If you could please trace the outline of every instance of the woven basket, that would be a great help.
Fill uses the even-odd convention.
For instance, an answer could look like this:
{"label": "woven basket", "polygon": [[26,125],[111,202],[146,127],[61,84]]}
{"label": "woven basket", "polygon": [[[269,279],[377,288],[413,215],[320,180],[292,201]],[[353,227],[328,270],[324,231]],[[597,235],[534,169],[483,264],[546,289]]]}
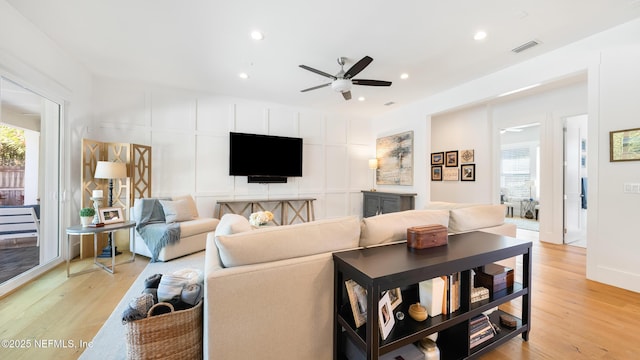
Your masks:
{"label": "woven basket", "polygon": [[202,359],[203,353],[202,340],[203,336],[202,327],[202,300],[197,305],[190,309],[175,311],[171,304],[162,302],[154,305],[149,311],[150,316],[157,307],[169,307],[171,312],[164,314],[152,316],[139,320],[126,322],[127,359]]}

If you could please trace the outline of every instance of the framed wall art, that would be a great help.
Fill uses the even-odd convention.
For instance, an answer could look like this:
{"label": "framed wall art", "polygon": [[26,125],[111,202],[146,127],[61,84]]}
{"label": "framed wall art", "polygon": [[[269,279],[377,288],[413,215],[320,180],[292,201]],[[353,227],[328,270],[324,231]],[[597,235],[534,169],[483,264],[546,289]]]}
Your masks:
{"label": "framed wall art", "polygon": [[458,165],[458,152],[457,150],[455,151],[449,151],[445,152],[445,166],[448,167],[457,167]]}
{"label": "framed wall art", "polygon": [[443,170],[442,176],[444,181],[458,181],[459,179],[459,172],[457,167],[455,168],[450,168],[444,167]]}
{"label": "framed wall art", "polygon": [[462,165],[461,166],[461,181],[475,181],[475,164],[464,164]]}
{"label": "framed wall art", "polygon": [[431,181],[442,181],[442,166],[432,166],[431,169]]}
{"label": "framed wall art", "polygon": [[474,150],[472,149],[468,149],[470,150],[464,150],[460,151],[460,162],[461,164],[470,163],[474,163]]}
{"label": "framed wall art", "polygon": [[614,131],[610,131],[610,162],[627,161],[636,161],[640,160],[640,128],[630,129]]}
{"label": "framed wall art", "polygon": [[413,131],[406,132],[376,139],[376,157],[378,160],[378,168],[376,173],[377,185],[413,185]]}
{"label": "framed wall art", "polygon": [[431,153],[431,165],[443,165],[444,163],[444,153],[442,152],[438,152],[436,153]]}

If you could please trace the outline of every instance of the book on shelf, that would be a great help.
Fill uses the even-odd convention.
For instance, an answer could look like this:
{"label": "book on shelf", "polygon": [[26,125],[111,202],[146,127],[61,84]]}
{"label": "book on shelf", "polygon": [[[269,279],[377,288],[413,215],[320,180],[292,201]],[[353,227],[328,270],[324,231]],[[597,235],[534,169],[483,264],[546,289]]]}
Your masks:
{"label": "book on shelf", "polygon": [[489,340],[494,337],[496,333],[494,328],[488,316],[484,314],[481,314],[469,320],[469,327],[470,347],[472,348],[485,342]]}
{"label": "book on shelf", "polygon": [[487,299],[489,299],[489,291],[487,288],[481,287],[476,287],[472,289],[471,294],[471,303],[473,303]]}

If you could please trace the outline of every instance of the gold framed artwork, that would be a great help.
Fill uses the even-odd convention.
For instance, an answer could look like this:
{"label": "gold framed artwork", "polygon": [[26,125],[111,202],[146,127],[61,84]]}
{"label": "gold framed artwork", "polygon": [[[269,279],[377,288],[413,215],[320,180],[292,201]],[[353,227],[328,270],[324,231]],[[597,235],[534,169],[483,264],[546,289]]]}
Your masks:
{"label": "gold framed artwork", "polygon": [[636,161],[640,160],[640,128],[636,128],[634,129],[630,129],[614,131],[610,131],[610,162],[627,161]]}
{"label": "gold framed artwork", "polygon": [[378,160],[378,168],[376,172],[377,185],[413,185],[413,130],[401,133],[376,139],[376,157]]}

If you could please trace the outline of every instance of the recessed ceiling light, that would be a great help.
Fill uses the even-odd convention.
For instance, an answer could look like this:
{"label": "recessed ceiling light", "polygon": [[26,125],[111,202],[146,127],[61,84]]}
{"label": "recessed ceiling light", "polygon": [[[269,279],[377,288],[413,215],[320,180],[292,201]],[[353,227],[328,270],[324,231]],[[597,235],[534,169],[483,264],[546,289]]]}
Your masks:
{"label": "recessed ceiling light", "polygon": [[363,96],[361,96],[357,98],[359,99],[357,100],[361,101],[365,101],[365,97]]}
{"label": "recessed ceiling light", "polygon": [[249,77],[250,76],[246,73],[242,72],[237,75],[242,79],[248,79]]}
{"label": "recessed ceiling light", "polygon": [[409,78],[409,74],[406,73],[402,73],[400,76],[401,79],[407,79]]}
{"label": "recessed ceiling light", "polygon": [[479,31],[475,33],[474,38],[476,40],[482,40],[486,38],[487,37],[487,33],[483,31]]}
{"label": "recessed ceiling light", "polygon": [[264,38],[264,36],[262,32],[255,30],[251,32],[251,35],[252,39],[257,40],[263,40]]}

